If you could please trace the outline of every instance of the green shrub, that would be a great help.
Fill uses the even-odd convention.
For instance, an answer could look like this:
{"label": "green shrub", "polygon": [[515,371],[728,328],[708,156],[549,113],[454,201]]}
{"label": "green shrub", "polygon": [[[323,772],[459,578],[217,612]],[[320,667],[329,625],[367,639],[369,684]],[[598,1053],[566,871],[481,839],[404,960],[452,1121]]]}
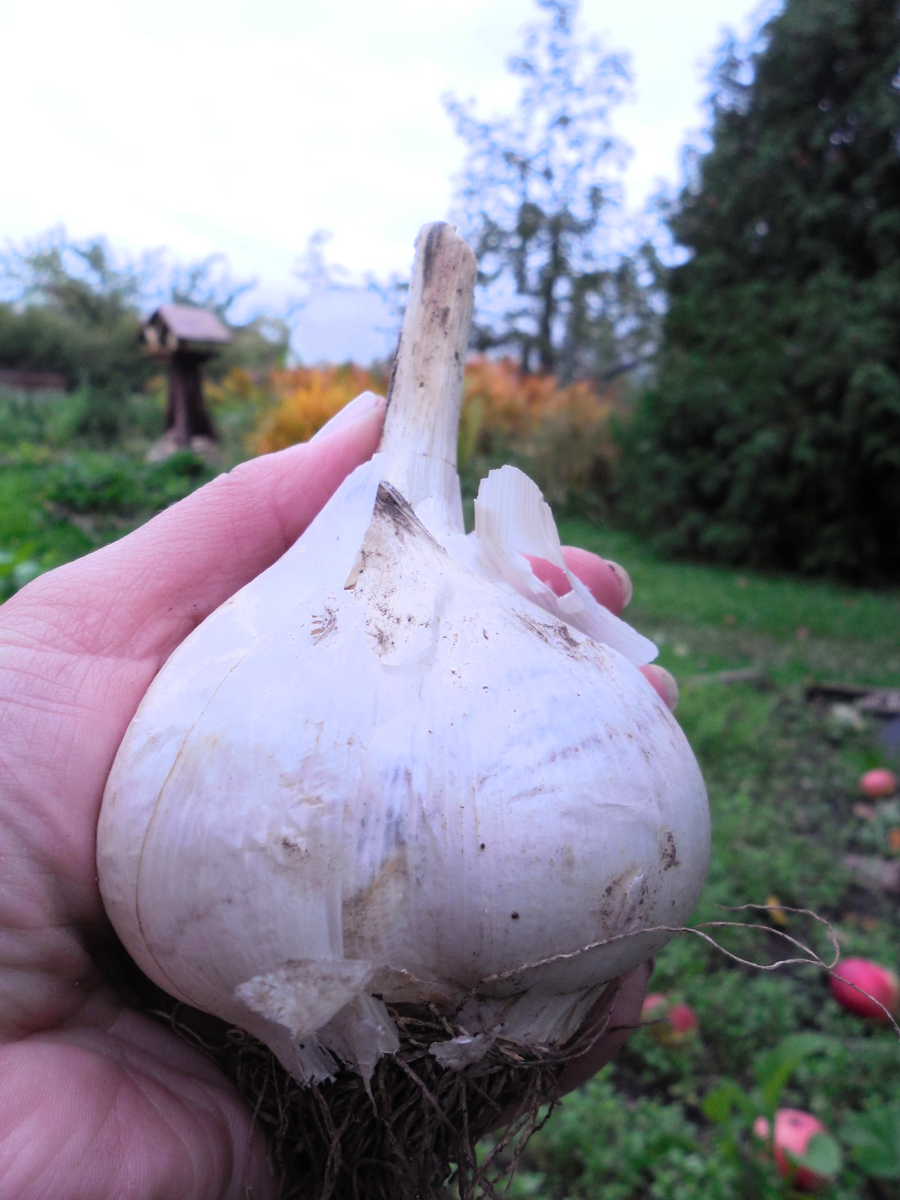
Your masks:
{"label": "green shrub", "polygon": [[513,1197],[538,1196],[542,1200],[636,1200],[681,1200],[701,1196],[708,1200],[731,1200],[740,1195],[740,1167],[711,1155],[701,1145],[696,1128],[680,1107],[651,1099],[628,1100],[615,1089],[609,1069],[576,1094],[566,1099],[542,1131],[529,1145],[526,1162],[513,1184]]}
{"label": "green shrub", "polygon": [[213,469],[195,454],[185,450],[162,462],[149,464],[135,461],[122,455],[83,454],[69,457],[49,474],[46,491],[46,500],[67,512],[78,514],[103,514],[126,518],[152,514],[183,498],[213,476]]}
{"label": "green shrub", "polygon": [[84,386],[71,393],[27,392],[0,388],[0,448],[9,447],[25,453],[38,451],[42,448],[63,449],[75,446],[101,448],[136,440],[148,442],[159,436],[163,427],[164,396],[157,394],[141,393],[120,395]]}

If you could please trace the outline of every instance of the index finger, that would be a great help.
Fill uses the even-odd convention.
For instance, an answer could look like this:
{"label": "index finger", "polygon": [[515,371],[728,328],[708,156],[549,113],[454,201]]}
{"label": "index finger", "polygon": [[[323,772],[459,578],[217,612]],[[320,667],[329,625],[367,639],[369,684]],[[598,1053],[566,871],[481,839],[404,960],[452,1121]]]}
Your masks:
{"label": "index finger", "polygon": [[[630,578],[625,570],[619,564],[577,547],[563,546],[563,556],[568,570],[585,584],[598,602],[618,617],[630,601],[633,589]],[[558,595],[564,595],[571,590],[570,582],[563,571],[549,560],[526,555],[536,577],[551,588]]]}

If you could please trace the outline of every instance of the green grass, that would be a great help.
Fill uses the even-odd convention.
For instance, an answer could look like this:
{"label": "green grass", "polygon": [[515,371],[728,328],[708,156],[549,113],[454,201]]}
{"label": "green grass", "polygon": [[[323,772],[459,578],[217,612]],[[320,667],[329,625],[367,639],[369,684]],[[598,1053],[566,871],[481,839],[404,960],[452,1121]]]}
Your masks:
{"label": "green grass", "polygon": [[622,563],[630,571],[635,589],[635,598],[626,615],[630,622],[655,639],[660,647],[660,662],[680,678],[723,669],[755,667],[765,671],[778,683],[801,682],[807,677],[888,685],[900,678],[900,593],[857,590],[821,582],[659,560],[629,534],[571,521],[560,524],[563,542],[581,545]]}
{"label": "green grass", "polygon": [[[848,851],[889,858],[887,831],[900,815],[884,803],[878,821],[867,821],[852,812],[860,772],[883,761],[874,721],[857,728],[804,698],[806,682],[833,680],[900,687],[900,594],[860,591],[816,582],[661,561],[625,533],[570,521],[561,526],[562,539],[597,551],[626,565],[636,588],[628,619],[660,646],[660,662],[675,674],[682,691],[678,715],[705,772],[713,819],[713,858],[695,922],[729,918],[723,907],[765,902],[771,894],[790,907],[813,908],[834,925],[844,954],[861,954],[900,968],[900,896],[859,886],[843,863]],[[753,1147],[746,1111],[710,1117],[723,1082],[759,1111],[760,1054],[787,1047],[797,1033],[816,1034],[814,1045],[786,1078],[778,1103],[811,1109],[830,1127],[844,1155],[842,1171],[827,1196],[834,1200],[883,1200],[900,1195],[900,1144],[894,1177],[891,1140],[900,1141],[900,1112],[891,1124],[900,1085],[900,1046],[889,1030],[868,1027],[832,1004],[823,973],[807,966],[768,973],[740,965],[694,937],[682,936],[659,955],[652,987],[690,1002],[700,1018],[700,1038],[684,1050],[665,1049],[640,1030],[610,1069],[565,1102],[525,1151],[512,1196],[559,1200],[774,1200],[791,1194]],[[4,445],[0,418],[0,552],[50,567],[114,539],[204,481],[210,472],[189,458],[154,469],[143,462],[145,443],[107,451],[58,438],[49,424],[43,439],[28,438],[22,428]],[[764,964],[783,954],[772,930],[716,933],[724,945],[747,960]],[[809,918],[792,916],[787,931],[828,954],[828,936]],[[755,683],[720,682],[718,672],[751,668]],[[876,1133],[876,1152],[861,1150],[860,1126]]]}
{"label": "green grass", "polygon": [[212,477],[212,470],[194,454],[180,454],[164,463],[148,464],[134,453],[94,451],[49,454],[33,462],[25,456],[6,455],[6,462],[0,462],[0,552],[30,562],[36,569],[48,570],[117,539]]}
{"label": "green grass", "polygon": [[[123,403],[123,421],[138,413],[144,425],[107,447],[83,431],[90,426],[92,396],[88,393],[28,400],[0,389],[0,601],[10,592],[15,583],[13,571],[22,579],[72,560],[123,535],[210,478],[215,472],[193,454],[180,454],[163,463],[149,464],[144,459],[155,434],[161,429],[162,414],[149,398],[137,397]],[[109,398],[103,398],[104,411],[113,408]]]}
{"label": "green grass", "polygon": [[[708,880],[692,923],[730,919],[762,922],[761,932],[712,930],[724,947],[760,965],[790,956],[764,917],[727,912],[728,907],[765,903],[772,894],[785,906],[811,908],[832,923],[844,955],[857,954],[900,968],[900,895],[859,887],[843,864],[848,851],[891,857],[886,833],[894,808],[884,803],[882,823],[860,819],[853,811],[861,771],[884,762],[874,721],[857,729],[804,699],[804,682],[835,680],[900,687],[900,594],[857,591],[815,582],[660,561],[627,535],[571,521],[560,526],[564,542],[586,546],[622,563],[632,575],[636,593],[627,618],[660,645],[660,662],[675,674],[682,691],[678,715],[705,773],[713,821],[713,854]],[[736,1113],[720,1123],[703,1116],[704,1099],[726,1080],[760,1109],[754,1062],[800,1032],[818,1035],[818,1047],[788,1077],[777,1104],[811,1110],[830,1128],[844,1156],[840,1175],[826,1194],[832,1200],[883,1200],[900,1195],[900,1113],[894,1126],[883,1117],[900,1095],[900,1045],[890,1029],[869,1027],[832,1003],[822,971],[796,966],[769,973],[738,964],[689,934],[676,939],[659,955],[651,988],[689,1002],[700,1017],[700,1037],[691,1047],[669,1050],[639,1030],[611,1068],[563,1104],[526,1150],[511,1195],[549,1200],[745,1200],[772,1200],[792,1194],[785,1183],[758,1157],[747,1116]],[[790,915],[787,931],[829,956],[828,935],[810,918]],[[717,683],[716,672],[750,667],[760,675],[757,683]],[[876,1152],[859,1150],[858,1125],[869,1131],[883,1121]]]}

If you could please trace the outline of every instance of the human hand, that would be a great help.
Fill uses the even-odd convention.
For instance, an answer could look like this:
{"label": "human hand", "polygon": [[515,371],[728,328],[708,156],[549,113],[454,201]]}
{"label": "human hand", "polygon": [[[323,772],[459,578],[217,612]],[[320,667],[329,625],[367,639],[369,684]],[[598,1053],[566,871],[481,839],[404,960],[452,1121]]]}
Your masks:
{"label": "human hand", "polygon": [[[95,868],[95,830],[105,781],[123,734],[148,686],[172,650],[215,608],[279,557],[304,529],[350,470],[374,453],[380,434],[384,404],[343,416],[345,424],[315,442],[241,465],[119,542],[40,578],[0,608],[0,848],[4,886],[0,903],[0,1174],[8,1200],[246,1200],[274,1200],[277,1187],[266,1166],[264,1137],[232,1084],[202,1053],[126,1002],[104,969],[114,938],[100,901]],[[626,598],[620,577],[594,556],[570,551],[573,569],[611,609]],[[628,1034],[608,1032],[571,1067],[564,1084],[573,1087],[609,1057]],[[632,976],[616,985],[608,1025],[637,1024]]]}
{"label": "human hand", "polygon": [[207,1058],[149,1016],[126,1004],[101,968],[113,936],[98,893],[94,836],[105,781],[125,730],[150,683],[172,650],[216,607],[280,556],[294,542],[350,470],[370,457],[379,442],[384,402],[329,437],[245,464],[210,484],[117,543],[41,577],[0,608],[0,849],[3,885],[0,895],[0,1177],[5,1200],[275,1200],[262,1133],[236,1090]]}

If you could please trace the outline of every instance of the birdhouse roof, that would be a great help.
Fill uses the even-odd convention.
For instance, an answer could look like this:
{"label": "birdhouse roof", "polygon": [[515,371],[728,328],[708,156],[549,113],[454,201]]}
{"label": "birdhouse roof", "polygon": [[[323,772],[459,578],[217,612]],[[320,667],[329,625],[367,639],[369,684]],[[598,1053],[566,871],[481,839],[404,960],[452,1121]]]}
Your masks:
{"label": "birdhouse roof", "polygon": [[147,324],[162,324],[168,332],[180,341],[191,342],[228,344],[231,340],[231,335],[219,318],[211,311],[187,305],[177,304],[164,304],[159,307],[148,320]]}

